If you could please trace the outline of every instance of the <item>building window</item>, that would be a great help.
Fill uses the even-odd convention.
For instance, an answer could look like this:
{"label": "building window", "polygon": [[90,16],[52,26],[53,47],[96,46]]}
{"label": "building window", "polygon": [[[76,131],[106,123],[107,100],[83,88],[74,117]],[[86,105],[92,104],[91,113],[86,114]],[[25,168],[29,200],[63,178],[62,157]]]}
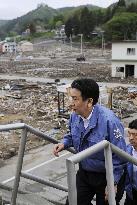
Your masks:
{"label": "building window", "polygon": [[124,67],[116,67],[116,72],[124,72]]}
{"label": "building window", "polygon": [[127,55],[135,55],[135,48],[127,48]]}

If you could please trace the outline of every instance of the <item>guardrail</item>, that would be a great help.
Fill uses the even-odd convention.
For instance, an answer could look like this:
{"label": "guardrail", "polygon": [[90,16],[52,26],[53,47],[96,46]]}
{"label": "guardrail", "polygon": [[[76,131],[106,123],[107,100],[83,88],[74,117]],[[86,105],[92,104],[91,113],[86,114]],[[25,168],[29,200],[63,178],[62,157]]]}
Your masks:
{"label": "guardrail", "polygon": [[[40,131],[34,128],[23,123],[15,123],[17,124],[0,125],[0,132],[3,131],[13,130],[18,129],[22,129],[22,132],[20,142],[19,150],[18,155],[17,166],[16,170],[14,183],[12,193],[11,201],[11,205],[16,205],[17,194],[20,180],[20,177],[24,177],[25,178],[30,179],[48,186],[67,192],[68,190],[68,188],[64,186],[57,184],[48,180],[44,180],[36,176],[30,174],[24,173],[26,172],[21,172],[23,163],[23,159],[24,155],[26,142],[27,138],[27,133],[29,132],[34,134],[39,137],[43,138],[45,140],[54,144],[60,143],[57,140],[46,135]],[[70,149],[66,149],[72,153],[76,153],[75,152],[74,150],[69,148]]]}

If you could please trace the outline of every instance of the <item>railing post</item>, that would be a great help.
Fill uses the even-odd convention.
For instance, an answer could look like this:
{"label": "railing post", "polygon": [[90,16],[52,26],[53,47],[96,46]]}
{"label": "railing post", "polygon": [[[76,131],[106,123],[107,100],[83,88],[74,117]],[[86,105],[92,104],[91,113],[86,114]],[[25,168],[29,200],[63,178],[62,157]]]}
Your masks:
{"label": "railing post", "polygon": [[16,171],[14,183],[12,193],[11,201],[11,205],[16,205],[17,194],[19,185],[21,172],[23,161],[24,154],[26,142],[27,134],[27,130],[25,127],[22,131],[22,135],[21,137],[19,150],[18,154],[18,158]]}
{"label": "railing post", "polygon": [[111,149],[110,144],[106,147],[105,146],[104,153],[105,157],[105,161],[106,173],[107,185],[108,197],[109,205],[116,205],[115,196],[114,181],[113,171],[112,158],[112,153]]}
{"label": "railing post", "polygon": [[77,198],[76,183],[76,177],[75,164],[68,159],[66,159],[67,173],[68,190],[68,193],[69,205],[76,205],[77,203]]}

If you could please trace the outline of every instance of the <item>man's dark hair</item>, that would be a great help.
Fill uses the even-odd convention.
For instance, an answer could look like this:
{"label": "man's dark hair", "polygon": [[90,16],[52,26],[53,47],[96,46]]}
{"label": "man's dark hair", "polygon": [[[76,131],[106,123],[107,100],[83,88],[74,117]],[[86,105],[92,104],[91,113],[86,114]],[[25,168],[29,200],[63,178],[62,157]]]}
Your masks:
{"label": "man's dark hair", "polygon": [[71,87],[72,88],[78,89],[81,93],[82,98],[84,101],[88,99],[88,98],[92,98],[93,100],[93,105],[94,105],[98,102],[99,94],[99,87],[97,83],[92,79],[88,78],[80,78],[82,79],[77,79],[72,82]]}
{"label": "man's dark hair", "polygon": [[130,122],[128,127],[131,129],[136,129],[137,131],[137,119],[133,120],[132,122]]}

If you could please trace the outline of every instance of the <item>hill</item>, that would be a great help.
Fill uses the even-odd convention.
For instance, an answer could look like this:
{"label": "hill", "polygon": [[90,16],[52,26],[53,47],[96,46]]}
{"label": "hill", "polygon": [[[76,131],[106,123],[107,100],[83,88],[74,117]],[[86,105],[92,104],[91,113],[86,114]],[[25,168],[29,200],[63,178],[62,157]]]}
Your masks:
{"label": "hill", "polygon": [[0,26],[2,26],[8,22],[8,20],[0,20]]}
{"label": "hill", "polygon": [[27,28],[30,24],[34,24],[39,25],[44,24],[44,25],[48,23],[50,19],[54,17],[54,16],[58,14],[58,11],[55,9],[51,8],[46,5],[43,5],[43,4],[38,7],[36,8],[38,9],[33,10],[22,16],[12,20],[10,20],[5,24],[0,26],[0,36],[4,37],[7,33],[12,32],[17,32],[19,34]]}
{"label": "hill", "polygon": [[79,9],[84,7],[88,7],[87,8],[92,10],[100,8],[100,7],[90,4],[86,4],[88,5],[82,5],[75,7],[65,7],[57,9],[60,13],[65,14],[67,12],[74,12]]}
{"label": "hill", "polygon": [[4,37],[10,32],[16,32],[19,34],[27,28],[29,24],[40,25],[44,27],[45,27],[49,25],[49,23],[53,17],[60,14],[66,17],[70,16],[77,10],[86,6],[87,7],[90,9],[94,9],[99,8],[99,7],[92,5],[87,5],[75,7],[66,7],[58,9],[54,9],[44,4],[40,4],[35,10],[33,10],[22,16],[4,23],[4,22],[0,24],[0,37]]}
{"label": "hill", "polygon": [[128,5],[133,3],[137,4],[137,0],[132,0],[128,1],[130,0],[125,0],[126,4]]}

